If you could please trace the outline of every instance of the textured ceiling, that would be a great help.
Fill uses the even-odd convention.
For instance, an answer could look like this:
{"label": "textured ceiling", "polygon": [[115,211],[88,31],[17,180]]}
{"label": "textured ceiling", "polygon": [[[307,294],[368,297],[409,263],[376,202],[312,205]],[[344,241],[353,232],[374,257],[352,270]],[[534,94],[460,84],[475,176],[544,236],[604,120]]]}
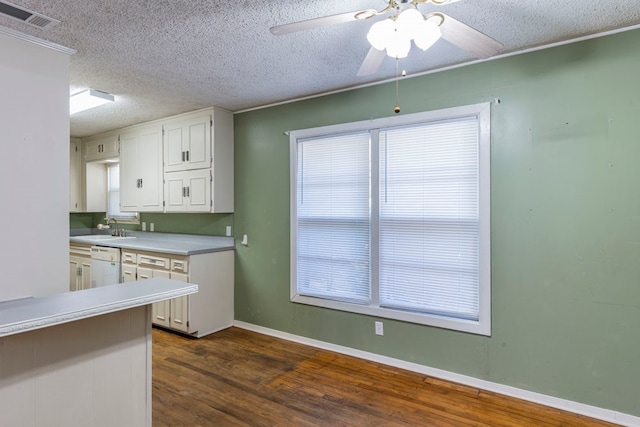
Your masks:
{"label": "textured ceiling", "polygon": [[[108,0],[99,2],[71,0],[11,0],[16,4],[59,20],[60,24],[46,32],[0,15],[1,25],[77,50],[71,61],[70,94],[89,87],[116,94],[117,103],[74,115],[71,120],[71,135],[79,137],[213,105],[236,111],[298,98],[387,80],[395,75],[395,61],[387,57],[376,74],[360,77],[355,76],[369,48],[366,33],[374,20],[352,22],[275,37],[268,31],[271,26],[329,15],[364,9],[383,9],[387,3],[383,0],[289,0],[285,2],[232,0],[226,2],[211,0]],[[419,8],[425,13],[437,9],[501,41],[505,46],[504,54],[606,31],[637,25],[640,21],[640,0],[462,0],[445,6],[424,5]],[[471,55],[441,39],[427,53],[414,48],[401,64],[410,75],[476,60]]]}

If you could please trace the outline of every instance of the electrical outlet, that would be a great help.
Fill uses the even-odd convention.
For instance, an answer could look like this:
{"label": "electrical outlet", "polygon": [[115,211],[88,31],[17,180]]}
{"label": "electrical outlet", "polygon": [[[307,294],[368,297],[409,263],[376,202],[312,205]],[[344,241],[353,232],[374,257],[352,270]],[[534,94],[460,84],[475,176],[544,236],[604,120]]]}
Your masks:
{"label": "electrical outlet", "polygon": [[146,231],[146,222],[142,222],[141,225],[142,231]]}
{"label": "electrical outlet", "polygon": [[383,336],[384,334],[383,322],[376,321],[375,324],[375,334],[378,335]]}
{"label": "electrical outlet", "polygon": [[153,232],[154,232],[154,223],[150,223],[150,231]]}
{"label": "electrical outlet", "polygon": [[231,236],[232,234],[232,230],[231,226],[226,226],[226,236]]}

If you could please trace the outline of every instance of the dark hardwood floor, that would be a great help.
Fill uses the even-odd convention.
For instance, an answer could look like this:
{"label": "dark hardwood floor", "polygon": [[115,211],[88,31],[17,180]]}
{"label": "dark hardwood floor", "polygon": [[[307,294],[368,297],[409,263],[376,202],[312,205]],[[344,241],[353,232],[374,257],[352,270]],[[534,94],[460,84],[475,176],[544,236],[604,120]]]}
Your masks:
{"label": "dark hardwood floor", "polygon": [[200,339],[190,339],[154,328],[153,335],[153,423],[155,427],[202,426],[443,426],[613,426],[611,424],[466,386],[450,383],[423,375],[283,340],[237,328],[231,328]]}

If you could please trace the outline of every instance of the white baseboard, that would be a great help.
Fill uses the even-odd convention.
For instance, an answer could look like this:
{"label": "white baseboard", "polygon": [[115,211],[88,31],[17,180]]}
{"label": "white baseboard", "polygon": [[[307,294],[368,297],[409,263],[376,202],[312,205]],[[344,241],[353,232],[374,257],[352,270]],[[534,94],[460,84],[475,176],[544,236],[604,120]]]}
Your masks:
{"label": "white baseboard", "polygon": [[331,351],[403,369],[481,389],[536,403],[617,424],[630,427],[640,427],[640,417],[631,415],[542,394],[447,371],[401,360],[355,349],[295,335],[280,331],[236,320],[233,325],[240,328]]}

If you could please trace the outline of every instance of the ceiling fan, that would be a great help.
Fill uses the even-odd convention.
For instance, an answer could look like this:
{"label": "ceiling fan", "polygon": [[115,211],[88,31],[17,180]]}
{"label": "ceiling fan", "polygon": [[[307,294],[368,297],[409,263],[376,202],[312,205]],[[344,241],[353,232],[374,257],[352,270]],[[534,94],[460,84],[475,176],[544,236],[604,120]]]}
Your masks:
{"label": "ceiling fan", "polygon": [[460,0],[388,0],[387,6],[379,11],[369,9],[326,16],[272,27],[270,31],[275,35],[280,35],[336,24],[369,19],[390,13],[392,14],[388,19],[377,21],[371,28],[367,37],[372,46],[356,75],[361,76],[375,73],[386,56],[401,58],[407,55],[411,45],[411,39],[419,47],[425,50],[441,38],[481,59],[493,56],[504,48],[502,43],[467,25],[441,12],[435,12],[424,15],[418,11],[418,5],[430,3],[438,6],[456,2]]}

